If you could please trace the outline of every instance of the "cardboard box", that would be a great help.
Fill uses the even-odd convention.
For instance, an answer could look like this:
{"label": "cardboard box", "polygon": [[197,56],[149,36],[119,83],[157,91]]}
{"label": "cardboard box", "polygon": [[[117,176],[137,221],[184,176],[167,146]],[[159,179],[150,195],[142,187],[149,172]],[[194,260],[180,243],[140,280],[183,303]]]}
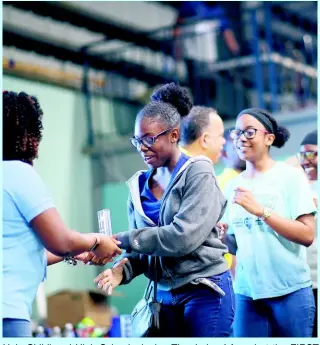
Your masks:
{"label": "cardboard box", "polygon": [[48,314],[47,323],[49,327],[59,326],[60,327],[64,327],[66,323],[78,324],[85,316],[91,318],[98,327],[109,327],[111,323],[111,311],[108,305],[108,296],[98,291],[80,291],[64,290],[48,297]]}

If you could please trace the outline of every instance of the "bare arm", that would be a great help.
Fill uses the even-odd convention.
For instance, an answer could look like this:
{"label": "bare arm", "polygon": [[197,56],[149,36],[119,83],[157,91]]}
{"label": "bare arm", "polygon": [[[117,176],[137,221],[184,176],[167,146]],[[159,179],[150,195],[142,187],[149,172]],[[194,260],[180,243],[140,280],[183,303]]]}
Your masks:
{"label": "bare arm", "polygon": [[59,214],[55,208],[50,208],[36,217],[31,221],[31,225],[34,230],[39,236],[47,249],[52,253],[58,256],[64,256],[69,254],[76,255],[88,250],[94,246],[97,238],[95,234],[81,234],[66,227]]}
{"label": "bare arm", "polygon": [[121,250],[117,246],[112,238],[93,233],[89,234],[82,234],[75,231],[71,230],[65,225],[56,209],[54,208],[50,208],[40,214],[31,220],[31,225],[42,241],[46,249],[54,255],[62,257],[68,255],[74,256],[90,250],[96,243],[100,243],[94,253],[99,257],[112,257],[117,254],[121,254]]}
{"label": "bare arm", "polygon": [[275,231],[280,235],[291,241],[296,243],[301,244],[307,247],[313,243],[315,234],[315,220],[313,214],[303,215],[294,220],[290,220],[272,212],[271,216],[264,221]]}
{"label": "bare arm", "polygon": [[19,174],[24,175],[26,179],[24,184],[19,185],[19,190],[10,190],[10,196],[19,209],[20,212],[38,236],[44,246],[48,251],[57,256],[76,255],[91,250],[100,258],[110,258],[117,254],[121,254],[121,251],[111,237],[105,236],[98,234],[82,234],[71,230],[64,224],[49,195],[43,182],[40,177],[36,172],[33,167],[27,164],[22,164],[19,169]]}
{"label": "bare arm", "polygon": [[47,255],[47,265],[49,266],[63,261],[63,258],[55,255],[53,254],[48,251],[46,251]]}
{"label": "bare arm", "polygon": [[[46,251],[47,257],[47,266],[49,266],[63,261],[63,258],[59,256],[57,256],[53,254],[48,251]],[[78,255],[73,258],[77,260],[77,261],[81,261],[85,263],[87,256],[90,254],[95,255],[91,253],[93,252],[87,253],[89,252],[83,252],[83,253]],[[102,261],[103,260],[103,264],[105,264],[111,260],[104,259],[106,260],[101,259],[98,260]],[[93,264],[95,264],[94,262]]]}
{"label": "bare arm", "polygon": [[[308,214],[301,215],[295,220],[288,219],[279,215],[275,212],[272,212],[271,214],[265,221],[272,229],[280,235],[289,240],[296,243],[306,246],[310,246],[314,240],[315,230],[315,218],[312,213]],[[253,197],[252,193],[241,187],[236,188],[236,194],[233,201],[238,204],[244,208],[250,213],[258,217],[263,217],[263,206],[258,203]]]}

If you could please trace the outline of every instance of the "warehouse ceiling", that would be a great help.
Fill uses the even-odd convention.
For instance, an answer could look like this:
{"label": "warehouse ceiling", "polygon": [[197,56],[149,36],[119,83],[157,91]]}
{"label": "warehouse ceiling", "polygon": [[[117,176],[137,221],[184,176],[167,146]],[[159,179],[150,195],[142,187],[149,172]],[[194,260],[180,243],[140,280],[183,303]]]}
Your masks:
{"label": "warehouse ceiling", "polygon": [[[169,40],[157,40],[155,34],[159,29],[172,26],[176,20],[180,2],[171,1],[155,2],[122,2],[36,1],[3,1],[3,34],[4,56],[10,59],[21,59],[39,64],[54,65],[64,63],[71,69],[80,71],[86,61],[95,71],[106,71],[118,74],[129,79],[135,79],[145,85],[154,86],[166,81],[168,76],[163,73],[163,61],[169,61],[172,54],[172,46]],[[292,41],[294,47],[302,47],[306,36],[311,44],[316,45],[317,25],[317,3],[312,1],[296,2],[273,2],[273,23],[272,27],[273,35],[284,41]],[[233,6],[234,2],[206,2],[211,6],[218,4],[225,6]],[[263,2],[243,2],[241,6],[263,6]],[[261,36],[265,36],[263,17],[258,19]],[[119,50],[126,53],[119,56]]]}

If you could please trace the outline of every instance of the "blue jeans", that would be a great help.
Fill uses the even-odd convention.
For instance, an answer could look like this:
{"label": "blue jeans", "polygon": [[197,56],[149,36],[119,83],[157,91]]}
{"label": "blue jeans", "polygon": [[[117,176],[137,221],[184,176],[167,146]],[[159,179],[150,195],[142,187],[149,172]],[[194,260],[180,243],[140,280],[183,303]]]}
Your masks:
{"label": "blue jeans", "polygon": [[4,318],[2,321],[3,333],[3,337],[15,338],[18,337],[32,337],[30,322],[28,320],[16,319]]}
{"label": "blue jeans", "polygon": [[211,288],[202,284],[197,285],[189,284],[179,288],[168,291],[159,290],[157,295],[158,301],[162,301],[160,315],[160,329],[162,337],[228,337],[230,333],[234,317],[234,310],[235,302],[231,277],[229,271],[224,273],[210,278],[208,278],[214,282],[226,293],[224,297]]}
{"label": "blue jeans", "polygon": [[311,337],[313,328],[315,313],[315,303],[313,293],[311,287],[307,287],[286,295],[280,297],[264,299],[254,300],[248,297],[236,293],[236,302],[235,319],[233,327],[235,337]]}

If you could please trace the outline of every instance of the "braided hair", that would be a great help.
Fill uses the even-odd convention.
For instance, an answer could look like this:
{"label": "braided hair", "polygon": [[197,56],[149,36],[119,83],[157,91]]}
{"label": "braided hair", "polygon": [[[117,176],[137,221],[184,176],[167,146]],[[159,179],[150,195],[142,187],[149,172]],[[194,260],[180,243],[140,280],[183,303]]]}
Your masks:
{"label": "braided hair", "polygon": [[4,91],[3,94],[3,160],[19,160],[32,165],[33,160],[38,157],[38,147],[42,137],[42,129],[43,131],[42,118],[43,112],[36,97],[30,96],[24,92],[20,92],[20,93]]}

